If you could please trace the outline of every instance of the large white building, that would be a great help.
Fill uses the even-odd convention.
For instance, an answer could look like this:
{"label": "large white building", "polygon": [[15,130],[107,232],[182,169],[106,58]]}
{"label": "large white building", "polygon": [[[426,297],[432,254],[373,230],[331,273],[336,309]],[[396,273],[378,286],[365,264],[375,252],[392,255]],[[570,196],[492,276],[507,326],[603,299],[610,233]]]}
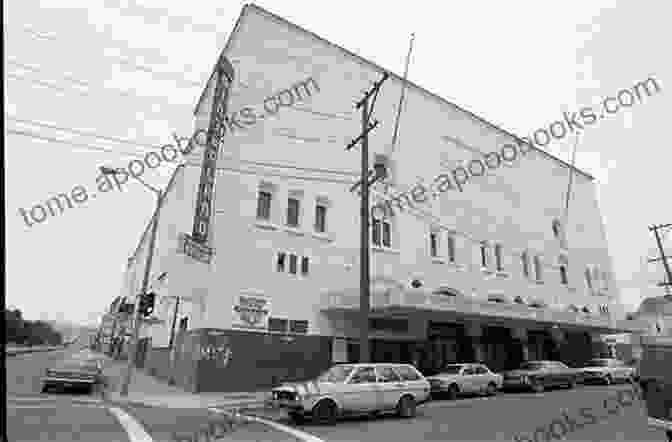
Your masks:
{"label": "large white building", "polygon": [[[344,147],[361,133],[361,116],[353,105],[386,70],[255,5],[245,6],[222,54],[232,63],[235,77],[228,93],[228,111],[244,122],[228,127],[219,152],[209,241],[216,252],[208,265],[178,252],[180,233],[191,234],[204,151],[197,147],[171,179],[160,216],[150,282],[160,301],[156,311],[165,322],[149,331],[152,348],[146,364],[152,372],[193,391],[249,390],[279,381],[309,377],[332,363],[357,360],[359,293],[359,197],[349,189],[359,178],[359,146],[347,151]],[[462,164],[478,174],[471,162],[490,152],[500,152],[507,143],[528,152],[463,184],[463,191],[449,190],[411,208],[396,209],[372,226],[371,265],[372,294],[371,349],[373,361],[409,361],[429,373],[448,362],[482,360],[496,370],[512,367],[524,359],[551,358],[577,363],[598,352],[601,334],[625,332],[618,295],[592,176],[575,169],[570,218],[565,224],[563,209],[570,165],[544,152],[521,143],[519,138],[413,83],[408,84],[397,147],[389,148],[403,79],[393,73],[382,86],[375,105],[375,118],[382,123],[370,133],[369,152],[389,158],[392,185],[399,190],[412,187],[421,177],[427,185]],[[149,225],[129,263],[126,277],[128,294],[139,293],[151,229]],[[214,76],[204,91],[195,112],[195,130],[208,128],[214,85]],[[177,296],[175,352],[167,351]],[[385,190],[378,185],[372,205]],[[263,119],[258,114],[278,112]]]}

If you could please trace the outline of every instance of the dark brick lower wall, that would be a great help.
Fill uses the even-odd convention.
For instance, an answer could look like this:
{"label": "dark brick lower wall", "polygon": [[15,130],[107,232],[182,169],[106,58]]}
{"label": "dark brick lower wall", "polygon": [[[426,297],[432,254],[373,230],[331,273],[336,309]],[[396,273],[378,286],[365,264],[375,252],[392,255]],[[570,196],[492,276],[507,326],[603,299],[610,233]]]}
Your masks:
{"label": "dark brick lower wall", "polygon": [[266,390],[281,382],[306,380],[316,376],[331,365],[331,337],[293,335],[289,343],[286,336],[233,330],[204,329],[198,331],[201,355],[196,365],[196,388],[198,392],[226,392]]}

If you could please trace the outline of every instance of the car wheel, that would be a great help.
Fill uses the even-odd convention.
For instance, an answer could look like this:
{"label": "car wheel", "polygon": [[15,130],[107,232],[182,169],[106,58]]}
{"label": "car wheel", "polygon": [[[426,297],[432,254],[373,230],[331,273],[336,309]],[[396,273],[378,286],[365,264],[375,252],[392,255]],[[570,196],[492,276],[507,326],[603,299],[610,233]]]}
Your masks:
{"label": "car wheel", "polygon": [[613,381],[610,375],[606,375],[608,376],[605,376],[604,381],[605,385],[611,385]]}
{"label": "car wheel", "polygon": [[576,386],[576,381],[574,379],[570,379],[568,383],[568,389],[574,389]]}
{"label": "car wheel", "polygon": [[456,384],[452,384],[447,391],[447,395],[448,399],[452,400],[456,399],[459,393],[459,388]]}
{"label": "car wheel", "polygon": [[337,416],[337,407],[332,401],[328,400],[323,400],[316,405],[313,409],[313,419],[314,423],[319,424],[324,424],[331,425],[335,424]]}
{"label": "car wheel", "polygon": [[410,396],[406,395],[401,398],[397,406],[397,411],[399,416],[403,418],[408,418],[415,417],[416,413],[416,404],[414,398]]}
{"label": "car wheel", "polygon": [[491,382],[491,383],[488,384],[486,388],[486,395],[491,396],[495,395],[497,393],[497,389],[496,384]]}
{"label": "car wheel", "polygon": [[290,418],[294,423],[298,425],[302,425],[305,421],[304,413],[300,412],[290,412],[288,414]]}
{"label": "car wheel", "polygon": [[41,389],[41,393],[48,393],[50,389],[49,386],[45,385],[43,385]]}
{"label": "car wheel", "polygon": [[531,382],[531,386],[532,390],[536,393],[540,393],[544,391],[544,385],[542,381],[538,380],[532,380]]}

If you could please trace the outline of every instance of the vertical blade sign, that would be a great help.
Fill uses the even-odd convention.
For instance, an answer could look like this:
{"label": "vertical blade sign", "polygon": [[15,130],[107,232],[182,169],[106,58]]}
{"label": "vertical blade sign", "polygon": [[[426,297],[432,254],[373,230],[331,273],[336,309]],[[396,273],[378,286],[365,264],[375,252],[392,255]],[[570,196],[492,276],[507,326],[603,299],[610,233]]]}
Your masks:
{"label": "vertical blade sign", "polygon": [[218,148],[224,132],[220,126],[223,122],[226,111],[230,87],[234,77],[234,69],[228,59],[222,55],[219,60],[216,68],[215,77],[216,82],[214,91],[206,144],[202,166],[202,171],[197,196],[192,238],[198,243],[207,244],[209,239],[210,221],[213,208],[213,196],[215,181],[218,152]]}

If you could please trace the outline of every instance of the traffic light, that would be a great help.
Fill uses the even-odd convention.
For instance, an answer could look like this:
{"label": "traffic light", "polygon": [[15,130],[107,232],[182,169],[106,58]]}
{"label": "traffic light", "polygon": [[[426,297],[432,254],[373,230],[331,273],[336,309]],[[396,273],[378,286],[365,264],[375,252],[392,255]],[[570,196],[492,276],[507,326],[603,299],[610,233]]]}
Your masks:
{"label": "traffic light", "polygon": [[153,313],[156,295],[153,293],[148,293],[140,295],[140,299],[138,309],[140,315],[145,317],[149,316]]}

